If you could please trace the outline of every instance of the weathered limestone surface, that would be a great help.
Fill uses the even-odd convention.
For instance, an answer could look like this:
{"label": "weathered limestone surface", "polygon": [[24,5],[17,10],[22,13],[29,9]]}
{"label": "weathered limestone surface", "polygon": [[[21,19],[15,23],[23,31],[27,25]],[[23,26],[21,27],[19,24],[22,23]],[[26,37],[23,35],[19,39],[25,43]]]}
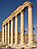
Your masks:
{"label": "weathered limestone surface", "polygon": [[2,41],[4,45],[4,26],[2,26]]}
{"label": "weathered limestone surface", "polygon": [[10,23],[8,21],[8,46],[9,44],[9,39],[10,27]]}
{"label": "weathered limestone surface", "polygon": [[28,33],[29,39],[28,43],[31,44],[33,43],[33,22],[32,11],[32,6],[29,5],[28,8]]}
{"label": "weathered limestone surface", "polygon": [[12,19],[11,22],[11,45],[13,45],[13,32],[14,34],[13,29],[14,24]]}
{"label": "weathered limestone surface", "polygon": [[7,44],[7,25],[5,25],[5,44]]}
{"label": "weathered limestone surface", "polygon": [[18,16],[16,14],[15,21],[15,44],[18,44]]}
{"label": "weathered limestone surface", "polygon": [[24,11],[21,11],[21,44],[24,44]]}

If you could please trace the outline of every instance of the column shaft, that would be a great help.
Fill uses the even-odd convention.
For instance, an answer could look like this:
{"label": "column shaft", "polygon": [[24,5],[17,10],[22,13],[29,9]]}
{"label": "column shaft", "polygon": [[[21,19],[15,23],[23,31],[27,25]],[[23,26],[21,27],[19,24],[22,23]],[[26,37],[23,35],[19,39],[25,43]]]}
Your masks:
{"label": "column shaft", "polygon": [[29,39],[28,43],[31,44],[34,42],[32,41],[33,39],[33,23],[32,19],[33,21],[32,14],[32,6],[29,6],[28,9],[28,35]]}
{"label": "column shaft", "polygon": [[11,23],[11,44],[13,44],[13,36],[14,30],[13,32],[14,24],[13,26],[14,23],[12,18]]}
{"label": "column shaft", "polygon": [[10,23],[8,21],[8,46],[9,44],[9,39],[10,27]]}
{"label": "column shaft", "polygon": [[18,42],[18,16],[16,14],[15,21],[15,44],[19,43]]}
{"label": "column shaft", "polygon": [[21,44],[24,44],[24,11],[21,11]]}
{"label": "column shaft", "polygon": [[4,45],[4,26],[2,26],[2,41]]}
{"label": "column shaft", "polygon": [[5,44],[7,44],[7,26],[5,24]]}

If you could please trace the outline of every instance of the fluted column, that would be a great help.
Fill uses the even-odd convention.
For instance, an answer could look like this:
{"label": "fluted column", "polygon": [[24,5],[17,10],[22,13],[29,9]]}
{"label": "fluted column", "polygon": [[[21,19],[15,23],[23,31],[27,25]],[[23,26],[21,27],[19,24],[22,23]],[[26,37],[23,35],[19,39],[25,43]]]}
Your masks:
{"label": "fluted column", "polygon": [[28,43],[31,44],[33,43],[33,23],[32,12],[32,6],[28,6],[28,35],[29,39]]}
{"label": "fluted column", "polygon": [[2,41],[4,45],[4,26],[2,24]]}
{"label": "fluted column", "polygon": [[13,36],[14,30],[13,32],[14,28],[13,30],[14,26],[14,23],[12,18],[11,23],[11,44],[13,44]]}
{"label": "fluted column", "polygon": [[21,11],[21,44],[24,44],[24,11]]}
{"label": "fluted column", "polygon": [[10,27],[10,23],[8,21],[8,46],[9,44],[9,37]]}
{"label": "fluted column", "polygon": [[18,16],[16,14],[15,21],[15,44],[19,43],[18,42]]}

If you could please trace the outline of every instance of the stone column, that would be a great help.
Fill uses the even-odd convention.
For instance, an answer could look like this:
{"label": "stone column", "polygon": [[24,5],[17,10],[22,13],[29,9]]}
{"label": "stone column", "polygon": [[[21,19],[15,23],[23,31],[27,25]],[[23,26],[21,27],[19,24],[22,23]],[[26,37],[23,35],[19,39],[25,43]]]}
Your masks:
{"label": "stone column", "polygon": [[7,35],[8,31],[7,33],[7,23],[5,26],[5,44],[8,44],[7,39],[8,38]]}
{"label": "stone column", "polygon": [[4,45],[4,26],[2,24],[2,41]]}
{"label": "stone column", "polygon": [[15,21],[15,44],[18,44],[18,16],[16,14]]}
{"label": "stone column", "polygon": [[21,44],[24,44],[24,11],[21,11]]}
{"label": "stone column", "polygon": [[8,21],[8,46],[9,44],[9,37],[10,27],[10,23]]}
{"label": "stone column", "polygon": [[7,27],[7,23],[5,26],[5,44],[8,44],[8,38],[7,35],[8,37],[7,32],[8,34],[7,30],[8,28]]}
{"label": "stone column", "polygon": [[32,44],[33,42],[33,23],[32,12],[32,6],[28,6],[28,35],[29,39],[28,44]]}
{"label": "stone column", "polygon": [[13,43],[13,36],[14,30],[13,32],[14,24],[13,26],[14,23],[12,18],[11,23],[11,46]]}

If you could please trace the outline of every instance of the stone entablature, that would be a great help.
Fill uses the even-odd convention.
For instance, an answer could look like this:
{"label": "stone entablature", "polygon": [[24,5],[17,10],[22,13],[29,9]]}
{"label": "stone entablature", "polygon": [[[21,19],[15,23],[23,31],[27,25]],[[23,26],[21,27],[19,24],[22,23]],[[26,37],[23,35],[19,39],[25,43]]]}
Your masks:
{"label": "stone entablature", "polygon": [[28,1],[29,2],[25,2],[22,6],[20,6],[8,17],[5,21],[4,20],[2,25],[4,25],[14,17],[16,17],[16,15],[20,13],[23,9],[31,5],[32,7],[32,3]]}

